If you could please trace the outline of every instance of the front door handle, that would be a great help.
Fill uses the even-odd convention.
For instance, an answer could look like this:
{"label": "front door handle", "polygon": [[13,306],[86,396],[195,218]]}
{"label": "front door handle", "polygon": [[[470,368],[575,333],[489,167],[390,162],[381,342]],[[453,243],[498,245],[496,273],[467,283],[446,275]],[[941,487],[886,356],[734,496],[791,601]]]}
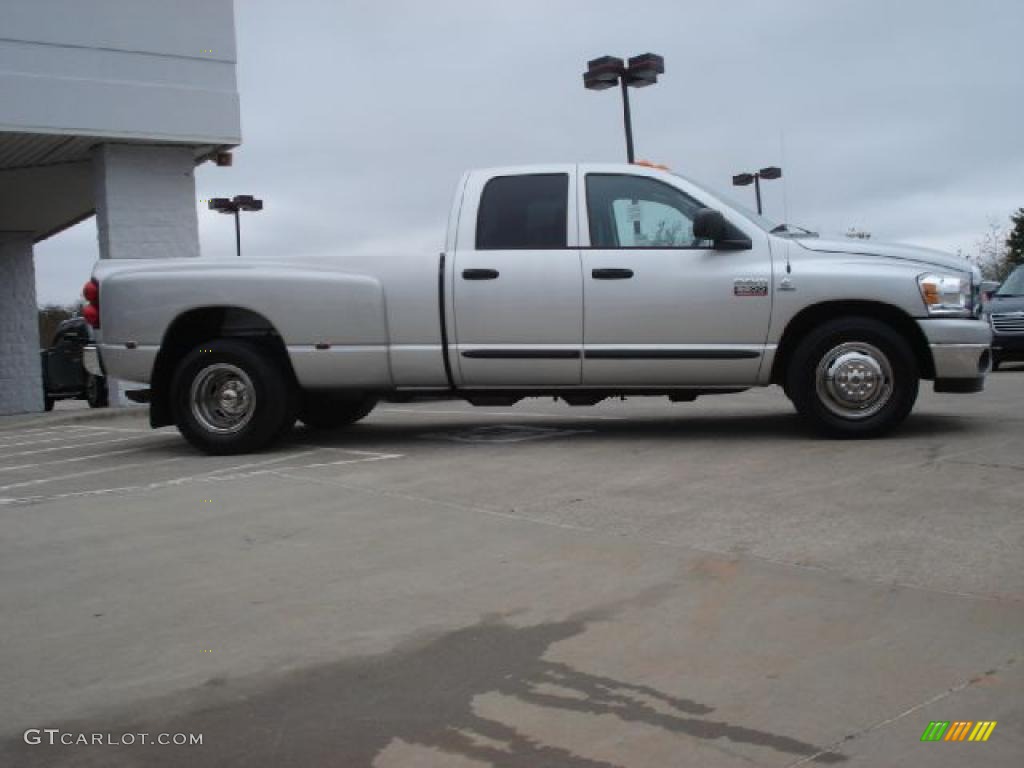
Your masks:
{"label": "front door handle", "polygon": [[624,268],[601,268],[592,270],[592,277],[595,279],[605,280],[628,279],[632,278],[634,274],[633,270]]}
{"label": "front door handle", "polygon": [[494,269],[480,268],[482,269],[467,269],[463,270],[462,275],[463,279],[468,280],[491,280],[499,277],[499,272]]}

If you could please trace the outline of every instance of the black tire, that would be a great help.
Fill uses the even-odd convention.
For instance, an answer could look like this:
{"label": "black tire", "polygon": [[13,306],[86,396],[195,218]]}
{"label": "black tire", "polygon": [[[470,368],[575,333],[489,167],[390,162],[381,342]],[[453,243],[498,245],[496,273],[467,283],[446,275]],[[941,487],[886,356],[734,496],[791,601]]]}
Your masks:
{"label": "black tire", "polygon": [[86,385],[86,400],[91,408],[100,408],[109,406],[109,394],[107,384],[105,378],[88,374]]}
{"label": "black tire", "polygon": [[[872,318],[849,316],[830,321],[808,333],[798,344],[789,362],[785,387],[801,417],[818,433],[836,438],[869,438],[885,434],[903,422],[910,412],[917,398],[920,376],[916,358],[908,342],[890,326]],[[830,370],[837,376],[827,377]]]}
{"label": "black tire", "polygon": [[319,393],[307,392],[302,394],[302,402],[298,418],[309,428],[321,430],[339,429],[357,422],[369,414],[379,401],[375,396],[365,395],[354,397],[347,397],[329,393]]}
{"label": "black tire", "polygon": [[178,430],[192,445],[209,454],[224,455],[254,452],[267,446],[286,432],[295,420],[295,397],[291,374],[281,357],[260,344],[238,339],[217,339],[198,345],[179,362],[172,380],[170,392],[172,411]]}
{"label": "black tire", "polygon": [[51,412],[54,408],[55,402],[54,398],[44,395],[44,410],[47,412]]}
{"label": "black tire", "polygon": [[992,372],[998,371],[1002,362],[1002,361],[997,358],[993,357],[991,369]]}

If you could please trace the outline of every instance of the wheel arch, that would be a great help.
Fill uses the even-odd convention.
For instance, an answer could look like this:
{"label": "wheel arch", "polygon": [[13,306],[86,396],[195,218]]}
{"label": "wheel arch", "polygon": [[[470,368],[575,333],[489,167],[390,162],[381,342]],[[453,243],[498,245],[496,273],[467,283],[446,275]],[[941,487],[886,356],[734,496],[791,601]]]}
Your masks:
{"label": "wheel arch", "polygon": [[784,382],[788,365],[794,351],[802,338],[814,328],[822,323],[844,316],[863,316],[886,323],[906,338],[914,353],[922,379],[933,379],[935,375],[934,363],[926,337],[914,318],[898,307],[884,302],[857,300],[843,300],[822,302],[808,306],[795,315],[787,324],[779,343],[773,363],[770,382],[778,385]]}
{"label": "wheel arch", "polygon": [[193,308],[179,314],[169,325],[162,340],[151,374],[150,421],[152,428],[174,424],[170,400],[170,382],[176,368],[183,357],[198,344],[217,338],[243,338],[255,340],[273,353],[285,367],[294,382],[295,376],[285,344],[274,325],[263,315],[248,308],[227,305]]}

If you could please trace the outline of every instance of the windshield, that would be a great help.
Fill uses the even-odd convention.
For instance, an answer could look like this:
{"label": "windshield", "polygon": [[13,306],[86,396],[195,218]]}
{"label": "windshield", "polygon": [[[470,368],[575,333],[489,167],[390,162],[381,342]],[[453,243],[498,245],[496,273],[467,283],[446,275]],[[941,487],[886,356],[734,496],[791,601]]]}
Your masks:
{"label": "windshield", "polygon": [[995,296],[1024,296],[1024,266],[1018,266],[1004,282],[995,294]]}

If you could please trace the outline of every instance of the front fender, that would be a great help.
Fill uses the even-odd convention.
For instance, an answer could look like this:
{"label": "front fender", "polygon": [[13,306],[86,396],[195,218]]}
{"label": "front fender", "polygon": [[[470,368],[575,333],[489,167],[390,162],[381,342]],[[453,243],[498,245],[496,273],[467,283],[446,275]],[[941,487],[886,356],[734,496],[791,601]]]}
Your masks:
{"label": "front fender", "polygon": [[898,309],[911,318],[923,317],[925,310],[916,278],[928,268],[911,262],[854,254],[841,254],[813,252],[787,244],[791,261],[790,272],[777,273],[775,279],[772,318],[767,341],[771,344],[779,342],[788,325],[797,314],[812,305],[850,301],[873,302]]}

